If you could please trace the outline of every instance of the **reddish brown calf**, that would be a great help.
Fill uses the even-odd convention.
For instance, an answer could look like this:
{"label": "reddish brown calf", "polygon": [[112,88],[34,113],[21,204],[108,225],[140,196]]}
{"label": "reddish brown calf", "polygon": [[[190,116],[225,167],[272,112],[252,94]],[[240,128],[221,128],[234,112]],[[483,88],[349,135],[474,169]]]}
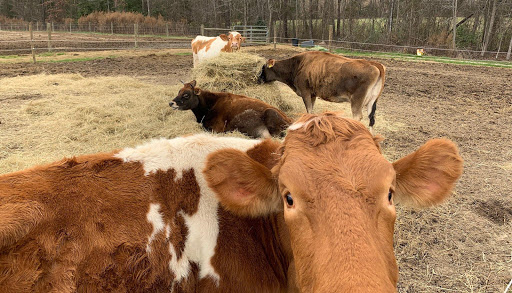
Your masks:
{"label": "reddish brown calf", "polygon": [[272,136],[282,136],[284,130],[291,124],[291,120],[283,112],[260,100],[230,93],[206,91],[196,87],[196,81],[194,80],[189,83],[184,84],[184,86],[179,92],[177,96],[170,104],[173,109],[184,110],[192,110],[196,117],[196,121],[201,124],[206,130],[219,133],[224,132],[229,132],[237,130],[253,138],[268,138]]}

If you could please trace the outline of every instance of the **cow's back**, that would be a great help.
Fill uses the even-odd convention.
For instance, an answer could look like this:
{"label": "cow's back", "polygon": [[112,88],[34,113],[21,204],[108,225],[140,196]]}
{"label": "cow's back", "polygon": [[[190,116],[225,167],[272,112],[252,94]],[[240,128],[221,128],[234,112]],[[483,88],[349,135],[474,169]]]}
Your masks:
{"label": "cow's back", "polygon": [[[171,285],[172,273],[157,270],[165,260],[151,259],[146,252],[147,239],[152,229],[146,218],[148,204],[155,178],[145,176],[141,164],[126,163],[110,154],[97,156],[88,156],[69,159],[53,164],[0,177],[0,215],[10,210],[12,217],[0,220],[2,233],[7,225],[14,225],[23,231],[0,248],[0,289],[10,288],[15,292],[48,292],[53,290],[61,292],[88,291],[142,291],[149,288],[156,289],[163,285]],[[31,214],[15,214],[15,209]],[[20,220],[26,223],[21,228]]]}
{"label": "cow's back", "polygon": [[[212,118],[210,121],[206,121],[205,128],[218,132],[232,131],[237,130],[245,132],[250,128],[255,127],[259,124],[264,123],[265,113],[269,109],[275,110],[276,114],[281,116],[283,121],[291,123],[291,120],[281,111],[260,100],[244,96],[227,93],[214,93],[219,96],[219,97],[215,104],[211,109],[210,114]],[[242,129],[241,125],[245,125]]]}
{"label": "cow's back", "polygon": [[379,68],[374,64],[375,62],[362,59],[353,59],[338,55],[331,54],[326,52],[306,52],[295,56],[298,64],[295,81],[298,83],[306,84],[311,87],[313,93],[322,98],[327,99],[347,92],[351,94],[355,92],[361,85],[361,83],[371,83],[379,77],[380,73]]}

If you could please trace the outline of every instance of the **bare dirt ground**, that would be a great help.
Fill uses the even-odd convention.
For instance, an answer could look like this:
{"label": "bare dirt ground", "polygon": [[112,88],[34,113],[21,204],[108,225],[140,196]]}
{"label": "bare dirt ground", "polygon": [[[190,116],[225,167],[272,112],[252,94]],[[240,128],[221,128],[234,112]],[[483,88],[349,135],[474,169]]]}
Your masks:
{"label": "bare dirt ground", "polygon": [[[456,142],[465,161],[465,169],[452,198],[441,207],[418,211],[399,207],[395,238],[395,250],[400,268],[399,292],[503,292],[512,275],[512,69],[380,59],[375,59],[387,66],[387,78],[385,88],[378,104],[376,128],[386,139],[382,144],[385,155],[392,161],[414,150],[430,138],[445,137]],[[136,56],[124,56],[79,62],[45,63],[0,63],[0,78],[39,74],[78,73],[86,77],[103,75],[108,76],[126,75],[161,85],[173,85],[189,78],[192,65],[192,56],[177,55],[172,50],[148,52]],[[265,57],[280,59],[296,54],[296,50],[281,48],[276,51],[267,47],[252,50]],[[24,103],[24,99],[37,99],[37,97],[19,97],[17,101],[3,99],[0,87],[0,111],[9,111]],[[379,127],[379,117],[394,125],[390,128]]]}

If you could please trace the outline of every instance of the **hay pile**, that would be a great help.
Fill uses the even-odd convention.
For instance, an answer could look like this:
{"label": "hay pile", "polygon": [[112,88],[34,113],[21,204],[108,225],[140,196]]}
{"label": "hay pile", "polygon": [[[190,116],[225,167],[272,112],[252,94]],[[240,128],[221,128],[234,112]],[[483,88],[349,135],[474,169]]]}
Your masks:
{"label": "hay pile", "polygon": [[199,88],[214,91],[229,92],[244,95],[262,100],[280,109],[288,114],[301,112],[301,99],[294,94],[291,90],[288,91],[277,83],[258,85],[257,80],[262,68],[266,61],[264,58],[254,54],[239,52],[235,53],[222,53],[217,57],[205,60],[192,70],[192,78],[197,80]]}
{"label": "hay pile", "polygon": [[201,88],[209,90],[228,91],[226,92],[235,91],[252,86],[256,86],[257,82],[257,78],[265,62],[264,58],[254,54],[240,52],[232,53],[226,53],[222,52],[219,56],[205,60],[197,65],[192,71],[193,78],[201,82]]}

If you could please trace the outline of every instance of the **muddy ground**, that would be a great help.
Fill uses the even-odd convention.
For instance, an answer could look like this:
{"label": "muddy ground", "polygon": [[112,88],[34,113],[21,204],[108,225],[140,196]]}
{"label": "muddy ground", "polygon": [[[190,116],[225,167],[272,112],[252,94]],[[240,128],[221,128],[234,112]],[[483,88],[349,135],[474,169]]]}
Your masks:
{"label": "muddy ground", "polygon": [[[430,138],[445,137],[456,142],[465,161],[465,169],[452,198],[443,206],[422,211],[398,207],[395,241],[395,250],[400,268],[399,292],[503,292],[512,275],[512,69],[404,61],[387,59],[375,59],[387,67],[386,85],[378,104],[376,130],[386,138],[382,145],[388,159],[393,160],[411,152]],[[175,55],[172,50],[133,57],[127,56],[79,62],[45,63],[20,63],[0,64],[0,78],[22,75],[68,73],[79,73],[84,76],[113,75],[128,75],[160,84],[177,84],[180,79],[188,79],[192,65],[192,55]],[[255,51],[260,55],[277,59],[295,55],[296,51],[288,49],[273,50],[267,47]],[[379,116],[384,118],[394,127],[379,129]]]}

